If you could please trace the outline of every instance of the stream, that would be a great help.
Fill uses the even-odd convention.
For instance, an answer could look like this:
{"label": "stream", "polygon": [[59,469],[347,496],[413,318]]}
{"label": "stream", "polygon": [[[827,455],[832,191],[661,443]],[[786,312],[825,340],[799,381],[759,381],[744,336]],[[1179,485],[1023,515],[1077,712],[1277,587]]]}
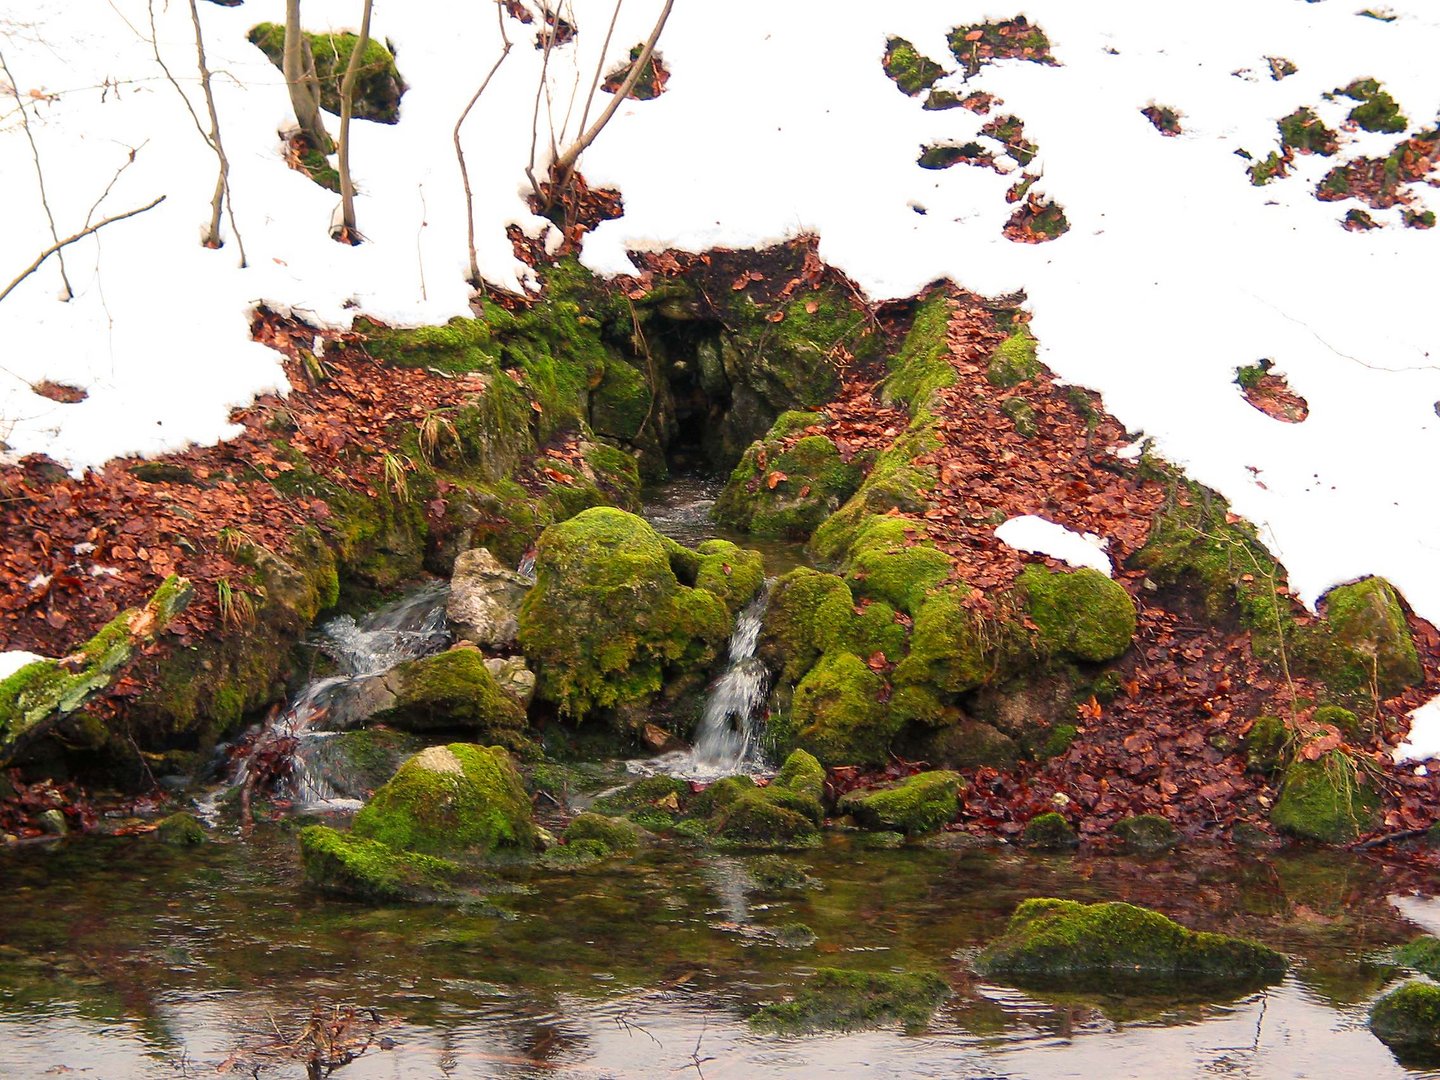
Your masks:
{"label": "stream", "polygon": [[[220,795],[245,784],[245,764],[200,803],[216,823],[205,846],[177,851],[148,836],[83,839],[0,852],[6,911],[0,922],[0,1079],[74,1075],[139,1080],[220,1075],[308,1079],[322,1075],[288,1052],[311,1022],[356,1005],[374,1033],[336,1074],[350,1080],[468,1077],[1132,1077],[1435,1077],[1434,1062],[1400,1061],[1366,1029],[1368,1004],[1403,974],[1383,951],[1440,925],[1435,883],[1405,869],[1334,852],[1247,853],[1193,849],[1150,860],[1104,855],[1046,856],[972,844],[954,834],[897,850],[873,846],[864,834],[837,832],[804,854],[718,854],[680,839],[649,845],[633,858],[569,872],[529,863],[500,869],[506,889],[473,906],[373,906],[327,898],[302,885],[292,819],[259,825],[243,839],[220,808]],[[967,958],[1001,930],[1017,902],[1038,895],[1143,903],[1194,927],[1250,935],[1290,954],[1292,968],[1280,984],[1220,1001],[1179,989],[1156,995],[1020,991],[971,976]],[[325,747],[373,682],[394,664],[447,646],[443,585],[429,585],[366,617],[332,619],[312,641],[335,670],[309,683],[256,741],[284,740],[294,764],[282,794],[298,812],[334,814],[358,805],[328,762]],[[791,1036],[756,1033],[746,1021],[758,1006],[790,997],[816,968],[937,970],[956,991],[923,1030]],[[596,790],[630,770],[706,778],[767,769],[757,744],[768,675],[754,653],[766,610],[764,593],[739,615],[724,668],[711,685],[694,749],[613,766]],[[718,484],[685,480],[668,485],[648,507],[656,527],[687,544],[717,534],[707,515]],[[804,562],[793,544],[764,548],[771,575]]]}

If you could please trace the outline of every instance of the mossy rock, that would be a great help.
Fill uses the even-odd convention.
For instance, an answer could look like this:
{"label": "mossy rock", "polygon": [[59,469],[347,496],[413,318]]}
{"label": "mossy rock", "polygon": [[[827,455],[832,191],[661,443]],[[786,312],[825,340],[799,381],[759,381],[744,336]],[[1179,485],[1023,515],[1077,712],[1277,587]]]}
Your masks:
{"label": "mossy rock", "polygon": [[483,654],[477,649],[461,647],[400,665],[386,679],[396,692],[395,705],[374,715],[373,720],[411,731],[468,729],[487,742],[515,747],[524,741],[523,733],[527,722],[525,711],[511,695],[505,692],[485,665]]}
{"label": "mossy rock", "polygon": [[794,689],[792,712],[800,746],[826,765],[855,764],[880,764],[884,762],[891,742],[898,730],[898,723],[882,699],[886,683],[854,653],[830,652],[820,659]]}
{"label": "mossy rock", "polygon": [[1041,851],[1061,851],[1072,850],[1078,846],[1079,841],[1075,829],[1063,816],[1056,812],[1047,812],[1034,817],[1027,822],[1022,831],[1020,839],[1021,846]]}
{"label": "mossy rock", "polygon": [[632,443],[640,438],[648,422],[653,421],[655,408],[654,394],[645,376],[633,366],[617,358],[605,362],[603,376],[600,383],[592,392],[589,399],[589,415],[592,428],[598,434]]}
{"label": "mossy rock", "polygon": [[943,67],[919,52],[907,39],[892,36],[887,42],[883,62],[883,67],[887,75],[903,93],[910,97],[914,97],[931,86],[946,74]]}
{"label": "mossy rock", "polygon": [[1272,716],[1262,716],[1256,718],[1245,738],[1245,747],[1247,766],[1251,771],[1267,774],[1274,772],[1284,765],[1292,734],[1290,726],[1283,718]]}
{"label": "mossy rock", "polygon": [[551,870],[570,870],[587,869],[608,859],[614,852],[601,841],[593,839],[577,839],[548,849],[542,855],[540,861],[541,865]]}
{"label": "mossy rock", "polygon": [[717,810],[710,824],[710,835],[727,846],[787,850],[800,849],[817,846],[820,841],[818,826],[821,812],[818,803],[807,796],[768,786],[741,793]]}
{"label": "mossy rock", "polygon": [[1065,979],[1068,984],[1090,982],[1103,987],[1118,976],[1171,982],[1186,979],[1247,984],[1276,979],[1287,969],[1284,956],[1260,943],[1226,935],[1192,931],[1151,910],[1120,902],[1086,904],[1071,900],[1036,898],[1022,902],[1012,915],[1004,934],[986,947],[976,959],[976,969],[984,975],[1023,982]]}
{"label": "mossy rock", "polygon": [[1311,719],[1314,724],[1333,726],[1348,742],[1355,743],[1370,733],[1366,724],[1353,711],[1337,705],[1322,705],[1315,710]]}
{"label": "mossy rock", "polygon": [[646,521],[618,509],[597,507],[545,529],[536,548],[536,582],[523,603],[519,618],[521,647],[537,676],[537,697],[555,703],[563,714],[579,719],[597,711],[646,701],[663,687],[668,673],[705,670],[731,632],[731,618],[724,599],[705,589],[685,587],[676,576],[676,567],[697,569],[700,557],[663,538]]}
{"label": "mossy rock", "polygon": [[897,517],[878,515],[867,518],[857,529],[845,562],[845,575],[855,595],[884,601],[914,617],[919,611],[931,592],[947,580],[952,570],[952,560],[926,540],[923,527],[912,521]]}
{"label": "mossy rock", "polygon": [[638,827],[623,818],[612,817],[594,813],[582,813],[571,820],[565,831],[566,844],[582,841],[591,841],[601,844],[607,852],[626,853],[635,851],[640,841],[640,831]]}
{"label": "mossy rock", "polygon": [[1146,814],[1121,819],[1113,825],[1111,831],[1121,842],[1125,850],[1140,854],[1157,854],[1171,849],[1179,843],[1180,837],[1174,825],[1166,818],[1153,814]]}
{"label": "mossy rock", "polygon": [[1350,585],[1338,586],[1323,597],[1323,621],[1308,628],[1297,645],[1296,654],[1304,669],[1323,679],[1328,689],[1343,700],[1368,695],[1372,687],[1385,699],[1421,682],[1424,674],[1397,594],[1384,579],[1372,577]]}
{"label": "mossy rock", "polygon": [[931,771],[917,774],[880,789],[850,793],[841,799],[838,809],[853,816],[858,823],[869,829],[901,832],[909,836],[917,836],[937,830],[954,817],[958,809],[956,797],[964,782],[957,773],[946,771]]}
{"label": "mossy rock", "polygon": [[1035,339],[1022,326],[1003,341],[992,353],[987,366],[987,380],[998,388],[1007,389],[1035,378],[1041,371],[1037,356]]}
{"label": "mossy rock", "polygon": [[1397,962],[1433,978],[1440,978],[1440,939],[1430,935],[1423,935],[1393,950],[1393,957]]}
{"label": "mossy rock", "polygon": [[784,1034],[800,1034],[824,1031],[858,1031],[899,1024],[912,1033],[924,1029],[938,1006],[952,994],[949,984],[934,973],[860,972],[821,967],[806,980],[803,987],[790,1002],[765,1006],[750,1018],[751,1025],[759,1030]]}
{"label": "mossy rock", "polygon": [[1136,605],[1124,588],[1098,571],[1089,568],[1065,572],[1052,572],[1032,564],[1017,579],[1031,618],[1037,628],[1043,650],[1091,662],[1102,662],[1119,658],[1130,646],[1137,626]]}
{"label": "mossy rock", "polygon": [[1379,796],[1368,781],[1357,775],[1358,762],[1342,750],[1332,750],[1313,760],[1298,758],[1286,768],[1280,794],[1271,811],[1270,819],[1278,829],[1297,837],[1329,844],[1345,844],[1353,841],[1374,824],[1380,804]]}
{"label": "mossy rock", "polygon": [[1410,981],[1380,998],[1370,1009],[1369,1026],[1374,1035],[1388,1046],[1403,1051],[1440,1051],[1440,986],[1428,982]]}
{"label": "mossy rock", "polygon": [[773,781],[774,786],[788,789],[809,797],[818,803],[824,799],[826,776],[824,768],[814,756],[803,750],[797,750],[789,754]]}
{"label": "mossy rock", "polygon": [[965,606],[964,601],[971,591],[966,587],[947,587],[930,596],[915,615],[908,656],[898,664],[893,677],[896,684],[925,683],[951,694],[963,693],[983,685],[994,674],[994,661],[987,646],[987,637],[994,637],[994,628],[988,628],[980,615]]}
{"label": "mossy rock", "polygon": [[[398,122],[400,101],[406,87],[395,65],[395,58],[384,43],[370,39],[361,58],[353,105],[353,116],[391,125]],[[351,33],[303,33],[314,59],[316,75],[319,81],[321,108],[338,116],[341,110],[340,90],[350,59],[359,40],[358,35]],[[284,26],[276,23],[261,23],[250,31],[248,37],[279,68],[283,66]]]}
{"label": "mossy rock", "polygon": [[783,436],[775,433],[793,428],[803,418],[812,418],[818,414],[789,412],[781,415],[765,440],[753,443],[734,469],[714,508],[714,518],[722,524],[759,535],[804,539],[857,490],[863,476],[858,464],[845,462],[833,441],[820,433],[806,436],[782,449]]}
{"label": "mossy rock", "polygon": [[[903,742],[902,756],[929,761],[950,769],[964,769],[985,766],[1013,768],[1022,755],[1022,748],[1015,739],[987,723],[962,716],[958,719],[947,719],[942,724],[919,731],[912,731],[913,741]],[[891,704],[893,710],[897,699],[918,688],[900,687],[892,695]],[[951,707],[945,713],[955,713],[960,710]]]}
{"label": "mossy rock", "polygon": [[370,901],[421,901],[445,898],[454,895],[464,871],[456,864],[446,859],[394,849],[378,841],[339,832],[327,826],[311,825],[300,831],[300,847],[305,879],[311,885],[323,891]]}
{"label": "mossy rock", "polygon": [[597,814],[617,817],[662,814],[669,818],[676,816],[689,804],[692,792],[688,782],[669,776],[659,775],[640,779],[616,791],[597,798],[590,809]]}
{"label": "mossy rock", "polygon": [[538,844],[529,798],[508,753],[502,748],[458,743],[431,747],[409,759],[356,816],[353,828],[356,837],[378,841],[393,850],[422,853],[487,855],[503,848],[531,850]]}
{"label": "mossy rock", "polygon": [[797,682],[848,627],[854,602],[849,587],[837,576],[802,567],[781,576],[773,586],[759,644],[759,653],[769,666],[778,670],[779,683],[786,684]]}
{"label": "mossy rock", "polygon": [[759,552],[741,548],[729,541],[721,539],[710,539],[700,543],[695,549],[696,555],[694,582],[686,582],[695,588],[709,592],[720,598],[732,616],[755,598],[763,586],[765,578],[763,558]]}
{"label": "mossy rock", "polygon": [[171,814],[156,823],[156,835],[161,842],[169,846],[184,847],[203,845],[209,839],[204,827],[191,813],[182,811]]}

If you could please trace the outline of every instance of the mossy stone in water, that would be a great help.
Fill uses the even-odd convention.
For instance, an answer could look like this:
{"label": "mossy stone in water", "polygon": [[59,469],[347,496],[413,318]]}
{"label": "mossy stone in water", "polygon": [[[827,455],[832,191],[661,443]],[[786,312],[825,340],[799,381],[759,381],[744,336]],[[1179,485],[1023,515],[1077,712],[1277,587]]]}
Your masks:
{"label": "mossy stone in water", "polygon": [[670,776],[658,775],[640,779],[618,790],[597,798],[591,806],[593,812],[607,816],[620,817],[644,811],[661,810],[668,814],[678,814],[688,803],[692,793],[688,783]]}
{"label": "mossy stone in water", "polygon": [[812,847],[819,843],[818,823],[813,815],[819,808],[808,797],[783,790],[758,789],[743,793],[718,810],[711,823],[711,833],[716,839],[737,847],[792,849]]}
{"label": "mossy stone in water", "polygon": [[527,723],[525,711],[515,699],[504,691],[484,662],[484,657],[478,649],[462,647],[402,664],[387,679],[396,689],[396,700],[393,706],[376,714],[374,720],[407,730],[472,729],[486,741],[514,745],[523,740],[523,731]]}
{"label": "mossy stone in water", "polygon": [[1405,1050],[1440,1050],[1440,986],[1420,981],[1411,981],[1379,999],[1371,1008],[1369,1022],[1372,1033],[1389,1047]]}
{"label": "mossy stone in water", "polygon": [[1399,962],[1433,978],[1440,977],[1440,939],[1429,935],[1424,935],[1394,950],[1394,958]]}
{"label": "mossy stone in water", "polygon": [[721,539],[712,539],[701,542],[695,549],[697,556],[694,581],[685,583],[718,596],[732,615],[753,599],[763,586],[765,578],[763,559],[759,552],[741,548],[732,542]]}
{"label": "mossy stone in water", "polygon": [[844,461],[833,440],[821,434],[806,435],[786,448],[781,440],[798,424],[824,422],[820,414],[788,412],[780,417],[765,439],[752,444],[738,463],[716,503],[714,515],[718,522],[759,535],[805,538],[856,491],[863,477],[859,464]]}
{"label": "mossy stone in water", "polygon": [[934,973],[858,972],[822,967],[810,976],[792,1001],[763,1007],[749,1020],[756,1029],[784,1034],[797,1034],[822,1031],[858,1031],[900,1024],[908,1031],[922,1030],[940,1004],[953,993],[944,979]]}
{"label": "mossy stone in water", "polygon": [[355,836],[378,841],[393,850],[442,854],[461,853],[487,855],[502,847],[531,850],[538,844],[529,798],[508,753],[503,748],[458,743],[427,748],[407,761],[355,817],[353,829]]}
{"label": "mossy stone in water", "polygon": [[156,835],[162,843],[178,847],[203,845],[208,839],[205,829],[191,813],[180,811],[159,820],[156,827]]}
{"label": "mossy stone in water", "polygon": [[824,768],[814,756],[803,750],[795,750],[787,757],[773,782],[775,786],[785,788],[804,795],[819,802],[823,800],[826,776]]}
{"label": "mossy stone in water", "polygon": [[1380,801],[1372,787],[1357,776],[1357,762],[1342,750],[1332,750],[1313,760],[1297,759],[1286,768],[1281,794],[1271,811],[1271,821],[1279,829],[1294,836],[1330,844],[1344,844],[1354,840],[1373,823]]}
{"label": "mossy stone in water", "polygon": [[1114,824],[1111,831],[1120,840],[1127,851],[1143,854],[1156,854],[1171,849],[1179,843],[1179,835],[1174,825],[1161,815],[1147,814],[1122,819]]}
{"label": "mossy stone in water", "polygon": [[1058,851],[1071,850],[1078,846],[1078,837],[1074,829],[1064,817],[1056,812],[1048,812],[1037,816],[1027,822],[1022,832],[1020,842],[1022,846],[1042,851]]}
{"label": "mossy stone in water", "polygon": [[582,813],[571,821],[564,832],[567,845],[580,841],[592,841],[603,845],[607,852],[632,852],[637,848],[640,836],[640,829],[628,820],[591,813]]}
{"label": "mossy stone in water", "polygon": [[556,703],[563,713],[579,719],[597,710],[643,701],[661,689],[668,670],[694,670],[709,665],[731,630],[731,616],[723,599],[708,590],[681,585],[671,559],[686,572],[699,572],[701,557],[663,539],[646,521],[624,511],[598,506],[546,529],[537,544],[536,583],[525,599],[519,617],[521,646],[537,675],[537,697]]}
{"label": "mossy stone in water", "polygon": [[463,872],[458,865],[448,860],[417,853],[397,851],[378,841],[339,832],[326,826],[311,825],[300,832],[300,845],[305,878],[311,885],[325,891],[361,899],[387,901],[432,900],[453,894]]}
{"label": "mossy stone in water", "polygon": [[851,652],[834,652],[826,655],[808,672],[795,689],[792,708],[800,745],[822,762],[828,764],[879,764],[885,761],[890,743],[899,726],[881,699],[886,682]]}
{"label": "mossy stone in water", "polygon": [[1124,588],[1098,571],[1089,568],[1067,572],[1053,572],[1032,564],[1019,576],[1019,584],[1026,597],[1029,613],[1038,630],[1042,646],[1050,652],[1059,653],[1084,661],[1101,662],[1117,658],[1129,648],[1136,629],[1136,609],[1133,601]]}
{"label": "mossy stone in water", "polygon": [[1197,977],[1209,980],[1251,981],[1281,975],[1287,966],[1283,955],[1259,943],[1225,935],[1192,931],[1151,910],[1120,902],[1085,904],[1070,900],[1038,898],[1022,902],[1013,914],[1004,934],[986,947],[976,959],[976,969],[983,974],[1024,980],[1058,978],[1104,981],[1117,975],[1159,979]]}
{"label": "mossy stone in water", "polygon": [[841,801],[839,809],[854,816],[857,822],[868,828],[902,832],[909,836],[916,836],[935,831],[952,819],[957,811],[956,797],[964,781],[956,772],[932,771],[914,775],[883,789],[847,794]]}

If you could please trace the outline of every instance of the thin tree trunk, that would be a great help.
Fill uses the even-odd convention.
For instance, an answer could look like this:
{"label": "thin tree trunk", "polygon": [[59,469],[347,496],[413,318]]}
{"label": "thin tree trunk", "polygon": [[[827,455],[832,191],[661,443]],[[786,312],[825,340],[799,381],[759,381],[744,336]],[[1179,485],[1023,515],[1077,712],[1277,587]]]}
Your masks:
{"label": "thin tree trunk", "polygon": [[[10,84],[21,118],[22,127],[30,145],[41,197],[42,205],[46,215],[52,240],[56,246],[52,249],[58,253],[62,247],[46,191],[44,175],[37,146],[29,125],[29,114],[17,82],[0,53],[0,66]],[[64,291],[63,299],[68,302],[74,295],[64,263],[63,254],[59,255],[60,274]]]}
{"label": "thin tree trunk", "polygon": [[478,288],[480,284],[480,277],[475,242],[475,232],[472,189],[460,138],[461,127],[509,53],[512,45],[506,32],[504,10],[498,2],[496,8],[503,45],[501,53],[458,119],[453,132],[453,138],[466,201],[467,235],[469,262],[469,281],[472,286]]}
{"label": "thin tree trunk", "polygon": [[313,57],[309,50],[308,40],[301,30],[300,15],[300,0],[287,0],[282,68],[295,116],[303,134],[312,147],[322,153],[329,153],[332,148],[331,140],[323,125],[320,114],[318,86],[315,78]]}
{"label": "thin tree trunk", "polygon": [[342,204],[342,222],[346,240],[352,244],[359,241],[354,204],[354,189],[349,165],[350,135],[354,93],[363,56],[369,42],[369,32],[373,0],[365,0],[358,39],[350,56],[340,90],[341,112],[338,151],[338,168],[341,186]]}
{"label": "thin tree trunk", "polygon": [[196,0],[189,0],[196,45],[197,62],[210,122],[209,140],[219,162],[219,173],[212,201],[212,210],[209,230],[204,242],[206,247],[219,248],[223,242],[219,233],[222,205],[227,210],[240,254],[240,265],[243,269],[247,264],[243,243],[233,213],[233,205],[229,185],[229,162],[223,147],[217,110],[215,105]]}

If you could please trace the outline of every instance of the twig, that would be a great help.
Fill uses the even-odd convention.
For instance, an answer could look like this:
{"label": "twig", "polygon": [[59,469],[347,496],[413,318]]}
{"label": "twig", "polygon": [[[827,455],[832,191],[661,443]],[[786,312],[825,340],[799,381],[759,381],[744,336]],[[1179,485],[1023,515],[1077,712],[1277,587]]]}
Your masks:
{"label": "twig", "polygon": [[1365,850],[1423,836],[1430,832],[1429,828],[1419,828],[1417,829],[1407,829],[1371,838],[1353,845],[1353,850]]}
{"label": "twig", "polygon": [[[46,191],[43,171],[37,146],[30,128],[29,115],[20,92],[18,83],[9,69],[2,52],[0,55],[0,67],[5,73],[20,112],[23,129],[30,146],[40,191],[42,203],[47,219],[52,239],[55,243],[54,251],[58,252],[64,245],[60,243],[58,233]],[[69,301],[74,295],[65,267],[63,257],[60,257],[60,272],[65,292],[64,300]]]}
{"label": "twig", "polygon": [[454,127],[453,139],[462,180],[466,203],[466,217],[470,280],[472,287],[479,288],[480,280],[475,244],[475,232],[472,189],[460,137],[462,126],[477,102],[510,52],[512,44],[506,31],[503,6],[496,0],[496,12],[503,45],[500,55],[462,112]]}
{"label": "twig", "polygon": [[338,152],[338,170],[340,174],[344,241],[353,244],[359,241],[354,203],[355,192],[349,164],[350,128],[353,114],[354,94],[363,55],[369,42],[372,7],[372,0],[364,0],[361,27],[348,62],[340,90],[341,110]]}
{"label": "twig", "polygon": [[[533,193],[537,204],[544,205],[544,199],[540,185],[535,173],[535,169],[538,141],[538,117],[541,98],[545,91],[548,78],[548,69],[551,50],[556,34],[556,27],[552,25],[550,33],[545,36],[542,58],[542,64],[532,112],[532,125],[530,153],[525,172],[531,183]],[[548,7],[542,10],[542,26],[544,23],[544,15],[548,13]]]}
{"label": "twig", "polygon": [[0,293],[0,301],[4,300],[22,281],[33,273],[50,255],[55,254],[65,247],[95,232],[108,225],[137,215],[153,208],[165,200],[167,196],[163,194],[147,204],[126,212],[106,218],[55,244],[45,250],[18,276]]}
{"label": "twig", "polygon": [[233,200],[229,183],[229,163],[223,145],[217,111],[214,100],[196,0],[189,0],[196,47],[197,63],[210,121],[209,142],[219,161],[219,174],[212,202],[212,213],[207,246],[220,247],[219,227],[222,199],[239,249],[241,269],[248,266],[243,244],[233,213]]}

